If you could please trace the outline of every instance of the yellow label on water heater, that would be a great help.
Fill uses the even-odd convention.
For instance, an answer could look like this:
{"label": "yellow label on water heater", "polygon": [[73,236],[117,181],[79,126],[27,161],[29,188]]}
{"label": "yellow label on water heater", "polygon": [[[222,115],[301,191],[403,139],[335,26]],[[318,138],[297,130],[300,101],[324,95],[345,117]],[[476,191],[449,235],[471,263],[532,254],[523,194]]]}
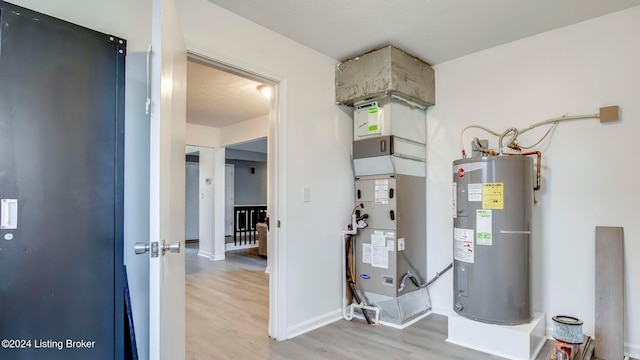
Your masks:
{"label": "yellow label on water heater", "polygon": [[482,194],[482,209],[504,209],[504,190],[503,183],[483,183]]}

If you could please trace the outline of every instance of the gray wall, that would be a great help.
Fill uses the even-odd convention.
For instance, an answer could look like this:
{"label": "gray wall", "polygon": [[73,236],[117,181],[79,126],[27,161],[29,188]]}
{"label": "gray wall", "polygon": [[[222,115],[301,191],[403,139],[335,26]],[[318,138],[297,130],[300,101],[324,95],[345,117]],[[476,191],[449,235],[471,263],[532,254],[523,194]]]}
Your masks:
{"label": "gray wall", "polygon": [[[234,164],[234,189],[235,205],[246,205],[267,204],[267,164],[263,162],[236,160],[226,160],[226,164]],[[255,173],[251,174],[251,168],[255,168]]]}
{"label": "gray wall", "polygon": [[145,114],[144,104],[146,100],[147,87],[146,80],[146,53],[129,52],[126,60],[125,109],[125,138],[124,201],[124,263],[127,268],[137,345],[139,358],[144,359],[149,358],[149,255],[134,255],[134,243],[141,242],[149,243],[150,239],[149,231],[150,201],[149,185],[150,173],[150,144],[149,140],[150,126],[149,116]]}
{"label": "gray wall", "polygon": [[185,187],[186,192],[185,197],[185,240],[194,240],[199,239],[199,163],[195,162],[186,162]]}
{"label": "gray wall", "polygon": [[230,148],[226,149],[225,157],[228,163],[229,160],[240,160],[260,162],[267,162],[267,155],[266,153],[251,151],[241,150]]}

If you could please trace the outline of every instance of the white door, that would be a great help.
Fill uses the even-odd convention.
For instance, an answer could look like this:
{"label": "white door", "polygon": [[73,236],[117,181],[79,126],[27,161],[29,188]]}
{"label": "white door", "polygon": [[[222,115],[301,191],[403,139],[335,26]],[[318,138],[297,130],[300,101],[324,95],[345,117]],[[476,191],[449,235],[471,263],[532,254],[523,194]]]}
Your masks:
{"label": "white door", "polygon": [[[150,257],[150,347],[149,352],[151,360],[179,360],[185,358],[185,273],[184,242],[185,170],[186,64],[186,49],[181,29],[173,0],[153,0],[151,75],[150,182],[150,234],[151,242],[158,242],[160,246],[158,257]],[[179,244],[181,250],[177,253],[167,251],[163,255],[162,246],[163,240],[167,244]]]}
{"label": "white door", "polygon": [[234,164],[226,164],[225,167],[225,236],[232,236],[234,233],[233,225],[234,225]]}

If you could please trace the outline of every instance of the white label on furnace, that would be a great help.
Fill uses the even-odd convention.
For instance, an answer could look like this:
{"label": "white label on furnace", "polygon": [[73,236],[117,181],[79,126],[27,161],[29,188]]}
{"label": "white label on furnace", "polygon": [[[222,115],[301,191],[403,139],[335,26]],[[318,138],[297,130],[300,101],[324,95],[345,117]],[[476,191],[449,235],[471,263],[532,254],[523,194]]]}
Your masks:
{"label": "white label on furnace", "polygon": [[391,240],[387,240],[387,247],[388,251],[394,252],[395,250],[395,241]]}
{"label": "white label on furnace", "polygon": [[471,202],[481,202],[482,200],[482,195],[483,187],[482,183],[474,183],[472,184],[468,184],[468,201]]}
{"label": "white label on furnace", "polygon": [[483,245],[492,246],[492,210],[480,209],[476,209],[476,243],[479,245]]}
{"label": "white label on furnace", "polygon": [[372,261],[371,266],[381,268],[388,268],[388,251],[386,246],[372,246]]}
{"label": "white label on furnace", "polygon": [[385,237],[388,251],[395,251],[395,232],[386,232],[384,233]]}
{"label": "white label on furnace", "polygon": [[382,233],[379,234],[375,233],[371,235],[371,245],[375,247],[376,246],[386,246],[386,244],[385,239],[386,241],[385,235]]}
{"label": "white label on furnace", "polygon": [[453,218],[457,218],[457,183],[455,182],[453,183],[452,192],[452,214]]}
{"label": "white label on furnace", "polygon": [[362,254],[362,262],[367,264],[371,264],[372,260],[372,249],[371,244],[363,243]]}
{"label": "white label on furnace", "polygon": [[375,180],[375,204],[388,204],[389,202],[389,181],[390,180],[387,179],[383,180]]}
{"label": "white label on furnace", "polygon": [[405,248],[405,239],[403,238],[399,238],[398,241],[398,251],[403,251]]}
{"label": "white label on furnace", "polygon": [[460,261],[470,263],[474,263],[474,229],[468,229],[454,228],[454,259]]}

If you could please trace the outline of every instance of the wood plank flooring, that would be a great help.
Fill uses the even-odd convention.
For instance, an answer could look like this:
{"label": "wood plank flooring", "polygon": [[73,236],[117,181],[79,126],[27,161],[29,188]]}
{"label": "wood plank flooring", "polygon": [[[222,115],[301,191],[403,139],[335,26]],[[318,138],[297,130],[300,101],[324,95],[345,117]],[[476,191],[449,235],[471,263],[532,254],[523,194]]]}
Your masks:
{"label": "wood plank flooring", "polygon": [[[363,359],[450,360],[493,360],[501,358],[447,343],[447,317],[434,314],[403,330],[377,326],[371,326],[359,321],[346,322],[342,320],[287,341],[277,341],[269,338],[267,334],[268,308],[268,274],[263,273],[267,262],[257,255],[257,249],[240,250],[226,253],[226,260],[215,262],[198,256],[193,244],[188,244],[186,258],[186,359],[191,360],[222,359],[244,360],[295,359],[323,360],[330,359],[359,360]],[[544,360],[551,349],[550,340],[537,360]]]}

